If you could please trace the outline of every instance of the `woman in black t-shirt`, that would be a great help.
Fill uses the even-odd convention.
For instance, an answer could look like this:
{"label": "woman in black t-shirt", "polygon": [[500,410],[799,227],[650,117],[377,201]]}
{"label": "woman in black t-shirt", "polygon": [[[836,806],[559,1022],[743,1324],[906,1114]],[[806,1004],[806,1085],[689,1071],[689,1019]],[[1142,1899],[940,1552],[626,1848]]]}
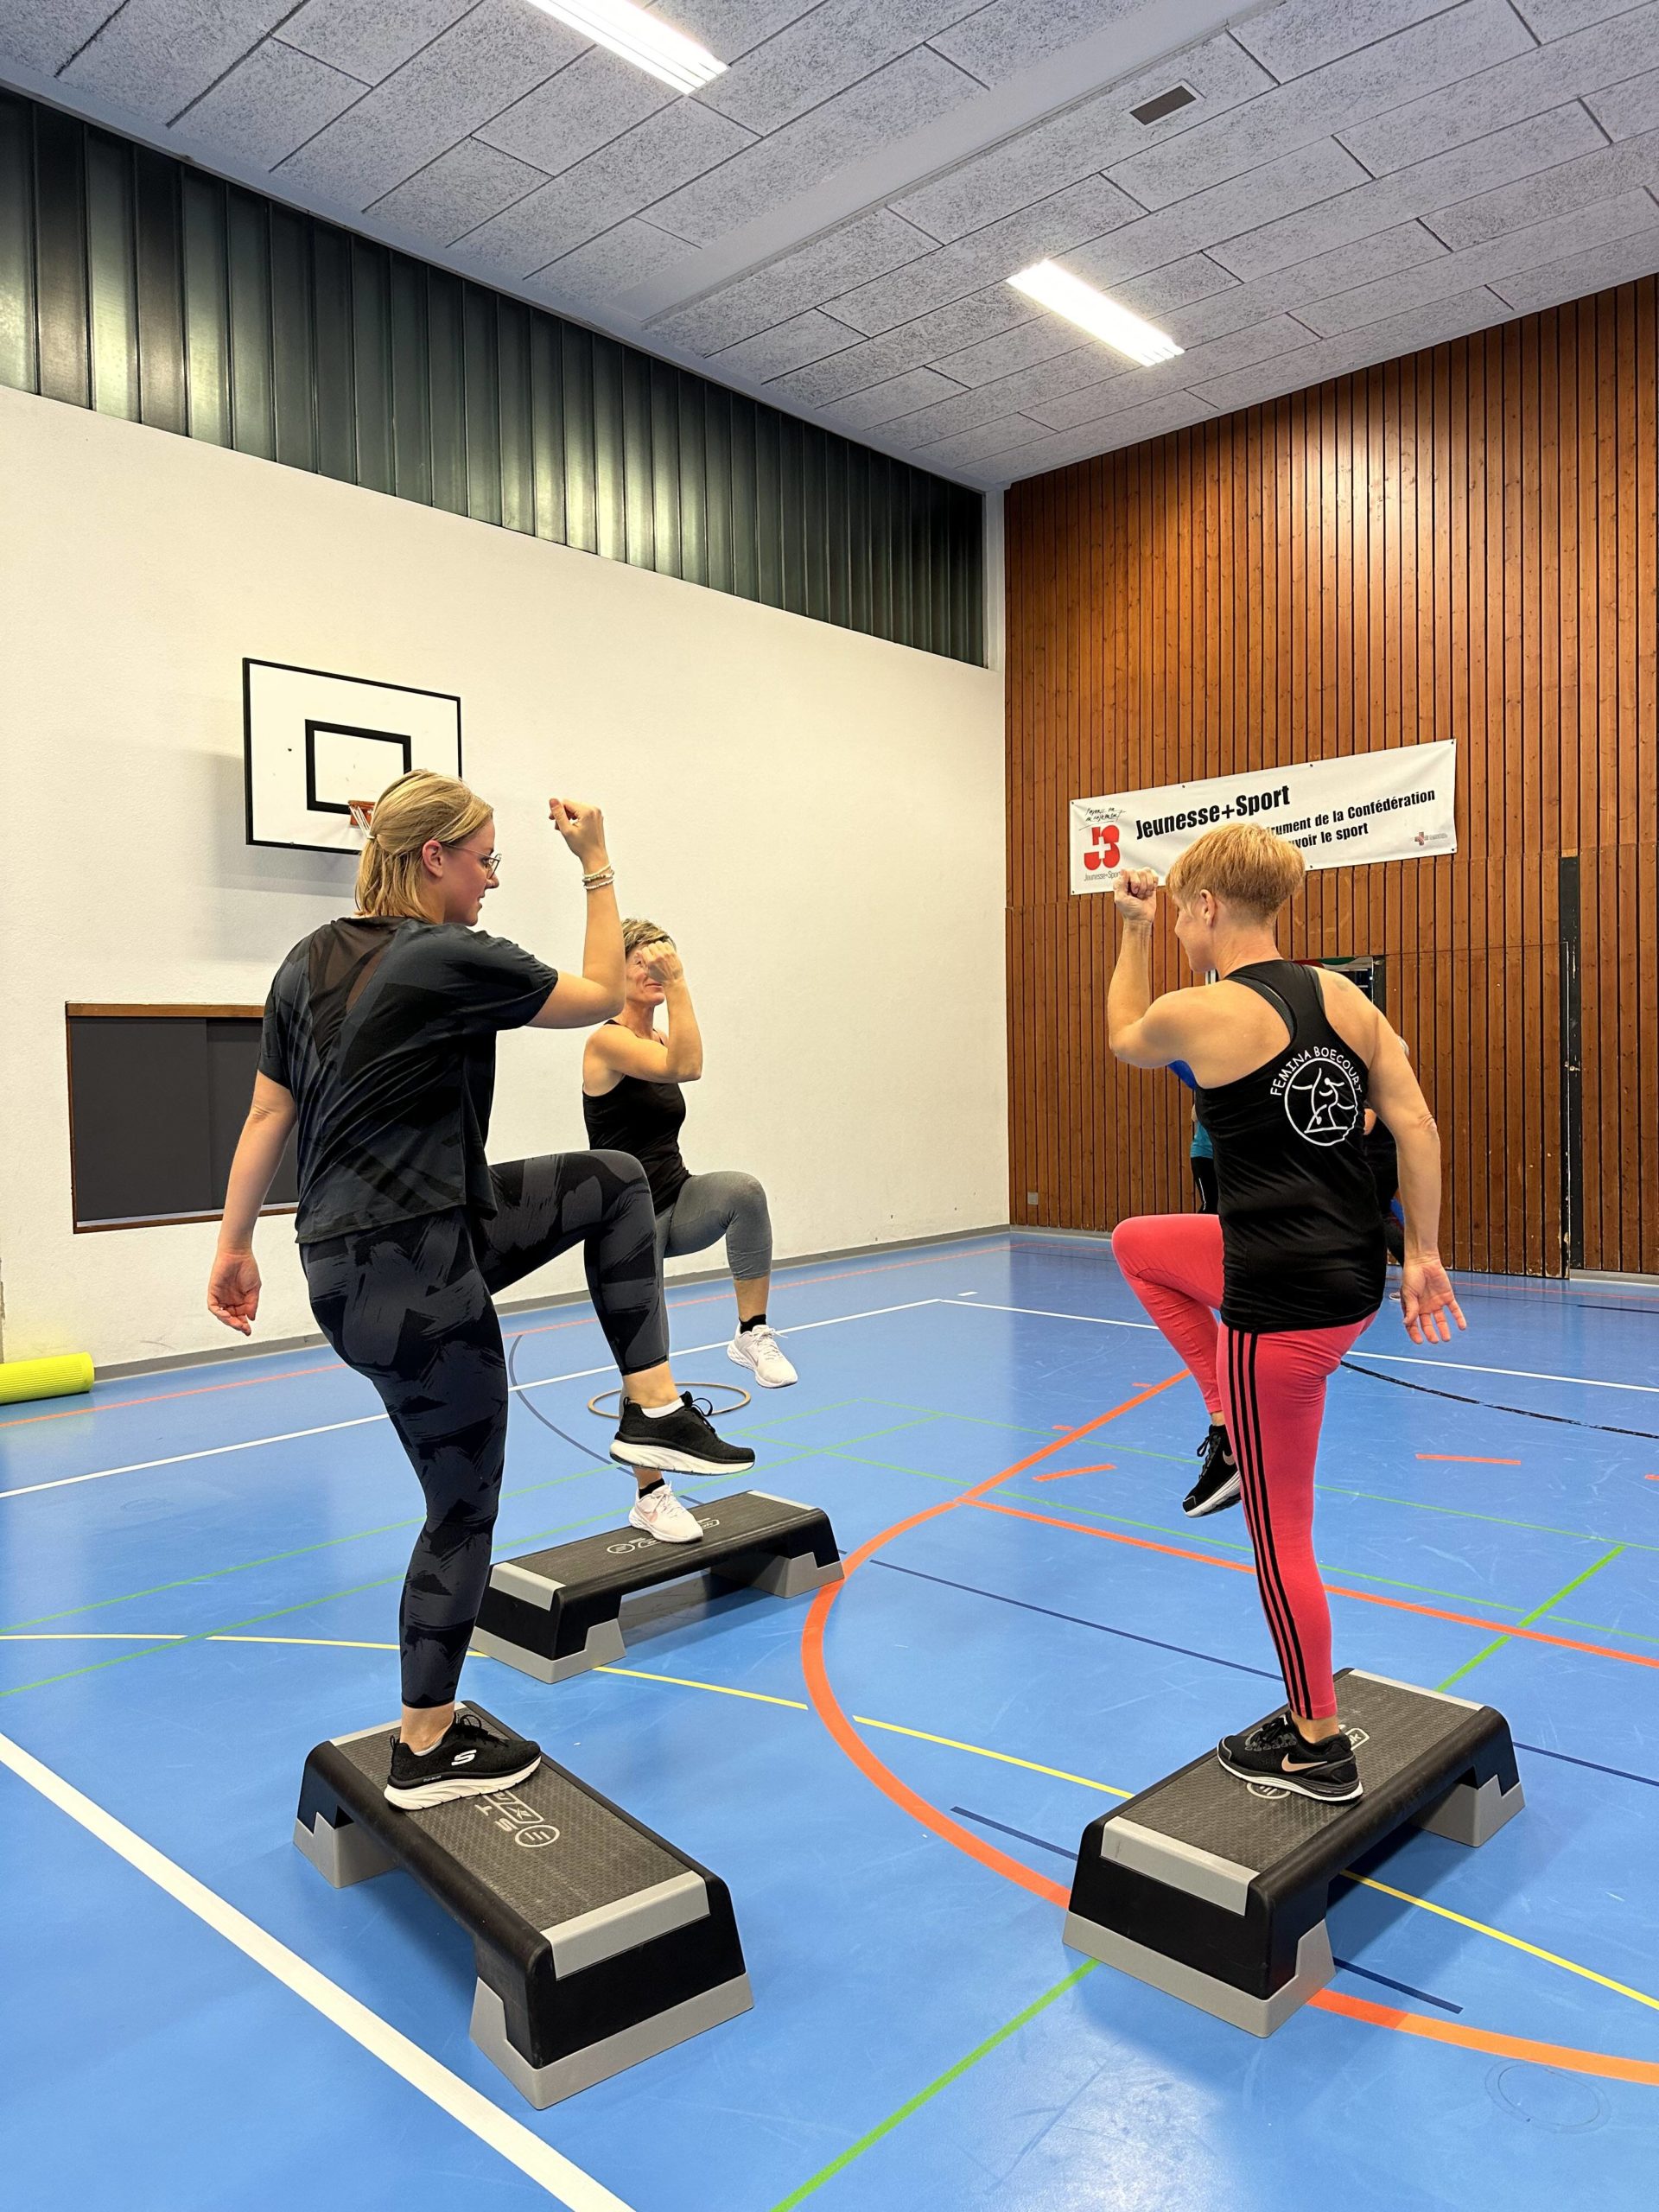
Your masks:
{"label": "woman in black t-shirt", "polygon": [[210,1312],[247,1336],[260,1303],[252,1230],[289,1132],[296,1124],[300,1192],[296,1228],[315,1317],[340,1357],[374,1384],[423,1486],[428,1513],[409,1566],[399,1616],[404,1710],[385,1794],[411,1809],[513,1784],[534,1770],[539,1748],[455,1713],[457,1681],[487,1580],[507,1429],[508,1382],[493,1296],[581,1242],[597,1315],[623,1379],[623,1404],[611,1456],[639,1471],[631,1522],[664,1541],[697,1541],[702,1529],[674,1497],[660,1471],[725,1472],[752,1466],[753,1453],[726,1446],[673,1385],[648,1185],[636,1161],[615,1152],[575,1153],[491,1167],[485,1160],[498,1033],[511,1027],[581,1027],[621,1004],[623,950],[601,813],[575,801],[550,801],[551,821],[583,868],[588,912],[582,973],[560,975],[515,945],[474,929],[499,865],[491,809],[459,781],[417,771],[392,784],[375,804],[358,877],[359,913],[323,925],[289,953],[271,987],[252,1104],[232,1166],[208,1297]]}
{"label": "woman in black t-shirt", "polygon": [[1433,1121],[1395,1036],[1376,1007],[1341,976],[1283,960],[1274,936],[1274,918],[1303,879],[1301,852],[1258,823],[1236,823],[1204,834],[1169,872],[1177,934],[1192,969],[1219,982],[1151,998],[1147,949],[1158,899],[1156,877],[1141,870],[1121,875],[1115,895],[1124,932],[1107,1003],[1111,1050],[1133,1066],[1163,1067],[1179,1058],[1194,1071],[1198,1110],[1215,1146],[1219,1215],[1130,1218],[1114,1230],[1113,1251],[1132,1289],[1201,1386],[1216,1440],[1198,1510],[1211,1510],[1242,1486],[1263,1605],[1285,1679],[1288,1708],[1218,1746],[1229,1772],[1329,1802],[1359,1797],[1362,1787],[1352,1746],[1339,1721],[1331,1662],[1331,1622],[1312,1542],[1315,1467],[1327,1378],[1377,1312],[1386,1280],[1383,1241],[1360,1128],[1367,1094],[1397,1139],[1408,1224],[1400,1301],[1408,1333],[1420,1344],[1449,1339],[1448,1317],[1465,1325],[1437,1249],[1441,1160]]}
{"label": "woman in black t-shirt", "polygon": [[[651,1184],[658,1259],[696,1253],[724,1241],[736,1299],[739,1325],[727,1354],[765,1388],[787,1387],[798,1378],[766,1319],[773,1242],[766,1191],[753,1175],[731,1170],[692,1175],[682,1157],[678,1141],[686,1110],[681,1085],[700,1079],[702,1070],[702,1039],[677,949],[656,923],[632,918],[622,924],[626,958],[625,1002],[620,1016],[594,1032],[585,1048],[582,1073],[584,1119],[590,1143],[629,1154],[639,1160]],[[654,1028],[658,1007],[665,1011],[666,1034]]]}

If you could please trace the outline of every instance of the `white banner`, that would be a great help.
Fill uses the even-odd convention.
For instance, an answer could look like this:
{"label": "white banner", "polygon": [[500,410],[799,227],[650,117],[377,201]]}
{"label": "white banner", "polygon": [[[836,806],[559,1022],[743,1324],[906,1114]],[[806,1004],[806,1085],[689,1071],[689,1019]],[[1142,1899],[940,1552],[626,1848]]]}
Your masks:
{"label": "white banner", "polygon": [[1110,891],[1115,873],[1122,868],[1151,868],[1162,880],[1179,855],[1206,830],[1229,822],[1256,820],[1303,849],[1310,869],[1430,856],[1455,851],[1454,803],[1455,741],[1445,741],[1186,783],[1127,794],[1074,800],[1070,804],[1071,887],[1073,894]]}

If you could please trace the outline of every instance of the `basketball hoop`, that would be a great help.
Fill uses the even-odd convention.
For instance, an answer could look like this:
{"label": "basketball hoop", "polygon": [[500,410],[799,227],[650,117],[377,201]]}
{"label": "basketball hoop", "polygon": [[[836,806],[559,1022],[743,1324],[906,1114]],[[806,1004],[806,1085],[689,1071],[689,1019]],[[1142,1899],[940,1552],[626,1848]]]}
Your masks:
{"label": "basketball hoop", "polygon": [[366,837],[371,831],[376,801],[370,799],[352,799],[347,802],[350,817],[354,827]]}

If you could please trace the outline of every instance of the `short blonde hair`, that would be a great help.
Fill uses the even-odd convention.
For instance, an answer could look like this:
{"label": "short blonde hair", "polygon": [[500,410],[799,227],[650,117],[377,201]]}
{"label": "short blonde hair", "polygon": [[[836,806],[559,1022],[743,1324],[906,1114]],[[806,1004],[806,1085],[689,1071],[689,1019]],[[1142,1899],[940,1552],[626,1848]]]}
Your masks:
{"label": "short blonde hair", "polygon": [[1301,849],[1261,824],[1235,823],[1207,830],[1181,854],[1169,871],[1166,884],[1172,895],[1183,904],[1203,890],[1262,921],[1270,920],[1301,886],[1306,868]]}
{"label": "short blonde hair", "polygon": [[425,880],[421,855],[426,843],[433,840],[448,846],[458,845],[489,821],[493,809],[461,781],[422,769],[408,772],[386,788],[374,804],[368,834],[359,861],[356,888],[358,909],[363,914],[397,918],[428,918],[422,898]]}
{"label": "short blonde hair", "polygon": [[646,944],[664,943],[672,945],[673,942],[668,932],[652,921],[641,918],[627,918],[621,924],[625,960]]}

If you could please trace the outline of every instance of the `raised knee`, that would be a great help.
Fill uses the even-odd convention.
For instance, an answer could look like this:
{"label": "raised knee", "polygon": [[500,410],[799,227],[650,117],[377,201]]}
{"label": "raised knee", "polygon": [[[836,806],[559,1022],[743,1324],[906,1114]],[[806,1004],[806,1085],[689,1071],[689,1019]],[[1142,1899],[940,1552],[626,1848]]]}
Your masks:
{"label": "raised knee", "polygon": [[759,1179],[748,1173],[738,1173],[734,1178],[734,1197],[736,1203],[744,1206],[765,1211],[767,1203],[765,1188]]}

